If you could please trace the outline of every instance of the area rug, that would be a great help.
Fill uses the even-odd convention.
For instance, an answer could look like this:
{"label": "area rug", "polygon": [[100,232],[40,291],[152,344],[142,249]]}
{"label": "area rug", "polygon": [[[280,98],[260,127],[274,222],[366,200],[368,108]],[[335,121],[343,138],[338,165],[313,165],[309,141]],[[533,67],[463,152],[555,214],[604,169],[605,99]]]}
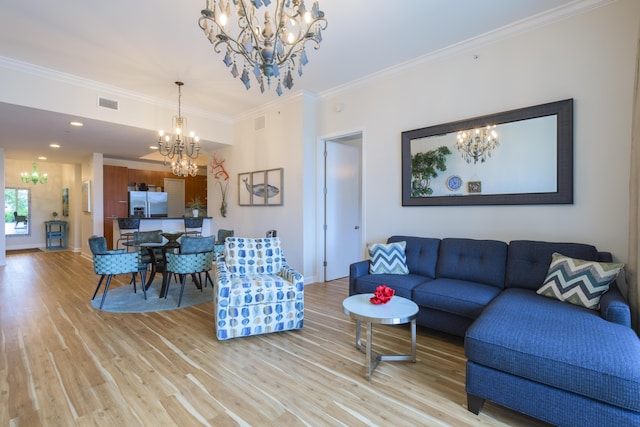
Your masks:
{"label": "area rug", "polygon": [[[180,307],[178,307],[178,302],[180,289],[180,285],[173,282],[169,289],[169,293],[166,298],[159,298],[159,293],[161,285],[161,280],[155,280],[147,291],[147,300],[144,299],[144,295],[138,283],[138,288],[137,293],[133,293],[133,285],[127,285],[109,289],[101,311],[125,313],[134,313],[162,311],[188,307],[213,301],[213,290],[210,285],[204,288],[201,292],[188,277]],[[103,285],[91,304],[94,308],[98,309],[102,298]]]}

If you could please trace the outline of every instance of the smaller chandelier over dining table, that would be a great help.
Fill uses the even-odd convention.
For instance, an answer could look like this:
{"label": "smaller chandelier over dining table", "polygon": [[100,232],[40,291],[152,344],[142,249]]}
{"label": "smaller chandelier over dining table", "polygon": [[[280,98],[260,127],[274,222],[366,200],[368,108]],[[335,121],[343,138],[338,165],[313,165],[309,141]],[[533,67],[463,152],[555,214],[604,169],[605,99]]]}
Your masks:
{"label": "smaller chandelier over dining table", "polygon": [[172,126],[172,132],[166,134],[163,129],[159,131],[158,150],[164,158],[164,166],[169,163],[173,174],[179,176],[196,176],[198,172],[198,167],[194,160],[199,156],[200,148],[199,137],[197,137],[193,131],[189,132],[187,125],[187,119],[181,115],[181,87],[185,84],[177,80],[175,83],[178,87],[178,115],[173,117]]}
{"label": "smaller chandelier over dining table", "polygon": [[[276,0],[271,7],[271,0],[206,0],[206,8],[202,11],[198,23],[213,46],[216,53],[221,53],[221,48],[226,47],[226,53],[223,61],[234,77],[239,77],[248,91],[250,87],[250,73],[253,73],[262,92],[271,87],[271,78],[277,79],[276,93],[280,96],[283,92],[283,85],[287,90],[293,87],[293,71],[302,76],[302,67],[308,63],[305,47],[308,42],[313,44],[315,49],[319,49],[323,31],[328,26],[324,13],[319,8],[318,1],[314,2],[310,10],[306,8],[304,0]],[[244,62],[240,73],[236,60],[239,56]],[[262,17],[258,16],[259,11],[264,11]]]}
{"label": "smaller chandelier over dining table", "polygon": [[473,161],[475,165],[480,160],[483,164],[487,159],[487,157],[491,157],[491,150],[499,146],[499,141],[496,129],[496,125],[488,125],[488,126],[471,130],[466,130],[457,132],[457,140],[455,146],[461,154],[463,159],[469,164]]}

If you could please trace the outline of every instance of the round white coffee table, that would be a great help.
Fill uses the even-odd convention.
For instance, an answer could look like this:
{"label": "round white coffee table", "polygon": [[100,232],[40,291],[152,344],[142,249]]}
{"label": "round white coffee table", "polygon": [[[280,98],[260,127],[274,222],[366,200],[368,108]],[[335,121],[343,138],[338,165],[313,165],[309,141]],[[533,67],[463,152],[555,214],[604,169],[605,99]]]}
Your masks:
{"label": "round white coffee table", "polygon": [[[374,294],[355,294],[343,300],[343,309],[345,314],[356,320],[356,347],[366,355],[367,372],[366,376],[368,380],[380,361],[407,361],[416,362],[416,319],[419,308],[413,301],[402,297],[394,296],[388,303],[378,305],[370,303],[370,299]],[[372,351],[372,327],[374,323],[390,325],[404,324],[411,322],[411,354],[384,355]],[[364,346],[361,341],[361,322],[368,322],[367,338]]]}

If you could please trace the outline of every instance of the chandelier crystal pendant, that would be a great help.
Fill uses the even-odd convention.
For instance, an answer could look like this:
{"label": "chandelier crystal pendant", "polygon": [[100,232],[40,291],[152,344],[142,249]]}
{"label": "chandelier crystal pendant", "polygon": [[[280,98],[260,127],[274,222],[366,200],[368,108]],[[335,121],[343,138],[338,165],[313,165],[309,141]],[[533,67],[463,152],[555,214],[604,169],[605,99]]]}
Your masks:
{"label": "chandelier crystal pendant", "polygon": [[455,145],[465,161],[470,164],[472,160],[475,165],[480,160],[482,164],[486,161],[487,157],[491,157],[491,150],[499,146],[499,142],[498,135],[495,129],[497,125],[488,125],[487,127],[470,130],[459,131],[457,134],[457,140]]}
{"label": "chandelier crystal pendant", "polygon": [[[311,9],[307,10],[304,0],[278,0],[271,6],[271,0],[206,0],[206,7],[201,13],[198,23],[213,46],[216,53],[221,53],[222,48],[226,47],[226,53],[223,61],[234,77],[239,76],[247,90],[251,87],[249,74],[253,73],[263,94],[266,86],[270,89],[272,76],[278,80],[276,91],[279,96],[283,93],[283,85],[287,90],[293,87],[293,71],[302,76],[302,68],[308,61],[305,46],[307,42],[313,43],[315,49],[319,49],[323,31],[328,26],[324,13],[319,8],[318,1],[314,2]],[[244,58],[244,63],[240,72],[236,61],[238,57]]]}
{"label": "chandelier crystal pendant", "polygon": [[175,83],[178,87],[178,115],[173,117],[172,126],[172,133],[166,133],[162,130],[159,131],[158,150],[164,158],[164,166],[169,163],[173,174],[180,176],[196,176],[198,171],[198,166],[191,160],[199,157],[200,148],[199,139],[193,131],[188,132],[187,119],[181,115],[181,88],[185,83],[177,81]]}
{"label": "chandelier crystal pendant", "polygon": [[44,184],[48,181],[48,173],[40,173],[37,169],[37,162],[33,162],[32,172],[21,172],[21,180],[25,183],[30,183],[34,185],[39,184],[37,183]]}
{"label": "chandelier crystal pendant", "polygon": [[198,166],[187,157],[188,156],[180,155],[176,160],[171,162],[170,167],[174,175],[187,177],[188,176],[196,176],[198,172]]}

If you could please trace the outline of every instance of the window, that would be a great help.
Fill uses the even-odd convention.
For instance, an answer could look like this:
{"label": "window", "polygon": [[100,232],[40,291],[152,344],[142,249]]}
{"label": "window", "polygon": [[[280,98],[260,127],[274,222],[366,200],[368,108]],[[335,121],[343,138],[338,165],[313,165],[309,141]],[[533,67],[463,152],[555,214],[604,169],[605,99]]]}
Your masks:
{"label": "window", "polygon": [[14,236],[30,236],[30,227],[31,223],[30,214],[30,189],[13,188],[7,187],[5,190],[5,213],[4,217],[5,229],[5,235],[9,237]]}

